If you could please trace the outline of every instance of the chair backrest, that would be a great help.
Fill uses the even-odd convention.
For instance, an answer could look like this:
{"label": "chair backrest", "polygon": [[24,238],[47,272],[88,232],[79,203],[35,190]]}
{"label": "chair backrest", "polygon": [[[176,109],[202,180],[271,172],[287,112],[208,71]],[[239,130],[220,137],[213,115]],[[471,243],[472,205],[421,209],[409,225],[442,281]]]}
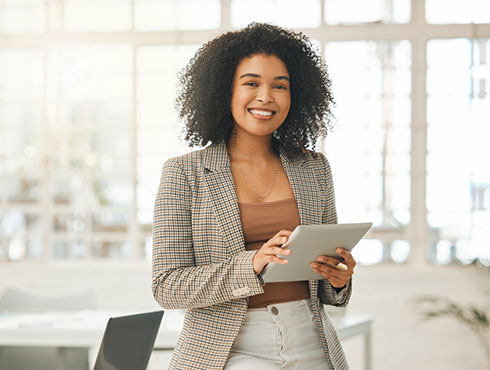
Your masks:
{"label": "chair backrest", "polygon": [[92,309],[96,308],[96,301],[93,291],[89,290],[74,294],[63,296],[44,296],[32,294],[15,289],[9,287],[0,298],[0,311],[24,311],[67,310],[71,310]]}
{"label": "chair backrest", "polygon": [[147,368],[150,357],[163,315],[163,311],[157,311],[141,314],[110,318],[107,324],[94,367],[94,370],[143,370]]}

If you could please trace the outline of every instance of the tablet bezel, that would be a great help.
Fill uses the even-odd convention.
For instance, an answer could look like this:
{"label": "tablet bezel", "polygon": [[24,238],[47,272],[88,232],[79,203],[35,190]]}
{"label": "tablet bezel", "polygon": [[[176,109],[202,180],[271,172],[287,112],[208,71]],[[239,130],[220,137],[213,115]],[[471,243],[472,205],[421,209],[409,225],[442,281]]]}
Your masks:
{"label": "tablet bezel", "polygon": [[[365,223],[335,224],[309,225],[301,225],[297,226],[283,247],[289,249],[293,252],[287,256],[279,256],[288,260],[288,264],[271,263],[264,268],[260,275],[266,283],[277,282],[315,280],[324,279],[323,276],[312,270],[309,263],[315,260],[318,256],[323,255],[331,256],[341,259],[339,255],[335,251],[338,246],[351,251],[372,226],[372,222]],[[302,247],[305,245],[309,247]]]}

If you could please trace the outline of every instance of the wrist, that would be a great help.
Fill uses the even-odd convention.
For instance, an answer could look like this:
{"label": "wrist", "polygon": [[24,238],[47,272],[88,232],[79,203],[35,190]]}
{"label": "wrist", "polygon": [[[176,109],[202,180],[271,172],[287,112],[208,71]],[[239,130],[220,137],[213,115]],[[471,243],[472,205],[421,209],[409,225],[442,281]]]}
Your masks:
{"label": "wrist", "polygon": [[252,259],[252,263],[255,274],[258,275],[260,274],[263,268],[257,258],[257,255],[258,249],[255,253],[253,258]]}

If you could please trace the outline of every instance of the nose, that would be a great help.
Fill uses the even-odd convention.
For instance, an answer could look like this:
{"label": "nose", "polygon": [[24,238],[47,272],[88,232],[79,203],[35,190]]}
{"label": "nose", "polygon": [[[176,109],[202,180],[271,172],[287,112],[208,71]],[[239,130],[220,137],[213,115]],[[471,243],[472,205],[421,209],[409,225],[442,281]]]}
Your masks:
{"label": "nose", "polygon": [[273,97],[269,88],[265,86],[263,86],[259,91],[257,96],[257,100],[263,103],[269,103],[273,102]]}

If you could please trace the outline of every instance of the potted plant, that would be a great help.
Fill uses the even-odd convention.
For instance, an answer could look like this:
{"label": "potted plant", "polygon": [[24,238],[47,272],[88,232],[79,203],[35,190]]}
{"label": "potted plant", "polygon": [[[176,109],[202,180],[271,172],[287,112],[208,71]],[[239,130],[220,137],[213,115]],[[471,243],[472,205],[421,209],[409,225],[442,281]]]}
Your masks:
{"label": "potted plant", "polygon": [[483,349],[490,369],[490,304],[480,308],[470,304],[465,305],[458,303],[447,298],[432,296],[425,296],[415,299],[421,307],[420,313],[424,319],[430,319],[444,317],[453,318],[467,327],[476,335],[478,341]]}

